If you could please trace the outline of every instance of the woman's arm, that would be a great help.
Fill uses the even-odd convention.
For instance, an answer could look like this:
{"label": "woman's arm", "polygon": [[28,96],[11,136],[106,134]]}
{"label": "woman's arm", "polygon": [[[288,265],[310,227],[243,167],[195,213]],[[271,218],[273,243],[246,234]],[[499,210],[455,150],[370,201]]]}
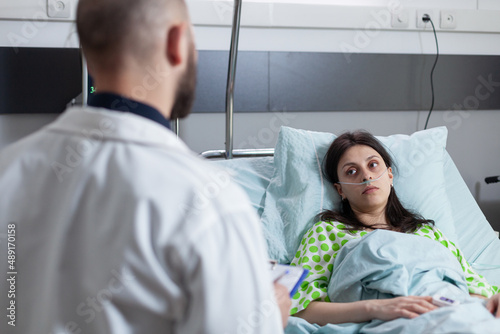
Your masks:
{"label": "woman's arm", "polygon": [[489,299],[483,296],[484,295],[479,295],[474,293],[470,293],[468,294],[472,297],[475,297],[481,299]]}
{"label": "woman's arm", "polygon": [[490,297],[499,292],[499,287],[490,285],[486,279],[486,278],[476,272],[470,265],[463,254],[453,242],[446,238],[443,234],[437,227],[423,226],[416,231],[415,234],[433,239],[437,241],[450,250],[457,259],[462,267],[470,295],[476,297],[483,296],[484,299]]}
{"label": "woman's arm", "polygon": [[309,322],[324,325],[330,323],[363,322],[375,319],[390,320],[402,317],[412,318],[436,308],[431,302],[431,297],[401,297],[383,300],[370,300],[348,303],[331,303],[327,294],[328,285],[333,269],[334,260],[339,250],[350,240],[363,236],[367,232],[359,231],[352,233],[345,233],[343,224],[320,222],[307,231],[291,265],[300,265],[310,270],[309,276],[305,280],[297,293],[293,296],[291,313],[303,318]]}
{"label": "woman's arm", "polygon": [[291,264],[292,266],[296,265],[308,269],[309,273],[299,289],[292,299],[292,307],[290,314],[292,315],[308,307],[310,302],[317,300],[328,302],[327,290],[329,281],[333,270],[333,264],[336,254],[340,248],[340,241],[336,235],[337,231],[331,223],[323,222],[318,222],[311,227],[306,233],[303,238],[300,246]]}
{"label": "woman's arm", "polygon": [[308,269],[309,273],[299,289],[292,299],[292,307],[290,314],[292,315],[305,309],[311,302],[315,301],[330,302],[329,298],[327,294],[328,286],[334,267],[335,258],[342,247],[349,241],[363,236],[368,233],[364,231],[354,231],[348,234],[344,225],[338,222],[317,222],[305,233],[300,246],[291,264],[292,266],[296,265]]}
{"label": "woman's arm", "polygon": [[387,321],[399,318],[413,318],[438,308],[431,303],[432,297],[424,297],[410,296],[408,297],[399,297],[390,299],[376,300],[369,300],[346,303],[339,303],[314,301],[309,304],[307,308],[297,313],[296,316],[300,317],[311,323],[315,323],[321,326],[331,323],[335,324],[344,323],[359,323],[377,319]]}

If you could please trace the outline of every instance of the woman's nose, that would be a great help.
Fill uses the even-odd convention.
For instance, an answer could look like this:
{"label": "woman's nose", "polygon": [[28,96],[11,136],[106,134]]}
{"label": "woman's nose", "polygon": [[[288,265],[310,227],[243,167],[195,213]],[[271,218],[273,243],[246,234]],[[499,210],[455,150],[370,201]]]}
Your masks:
{"label": "woman's nose", "polygon": [[372,176],[369,171],[363,171],[362,176],[363,177],[363,181],[368,181],[366,180],[372,179]]}

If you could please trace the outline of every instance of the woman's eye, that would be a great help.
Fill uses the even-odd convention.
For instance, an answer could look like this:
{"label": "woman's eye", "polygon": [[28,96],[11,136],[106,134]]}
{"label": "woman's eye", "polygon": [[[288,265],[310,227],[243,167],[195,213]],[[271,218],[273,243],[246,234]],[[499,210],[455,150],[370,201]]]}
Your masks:
{"label": "woman's eye", "polygon": [[378,167],[379,163],[378,165],[378,162],[374,161],[372,162],[368,165],[372,168]]}
{"label": "woman's eye", "polygon": [[356,170],[355,169],[351,169],[347,171],[346,174],[350,176],[355,174],[356,172]]}

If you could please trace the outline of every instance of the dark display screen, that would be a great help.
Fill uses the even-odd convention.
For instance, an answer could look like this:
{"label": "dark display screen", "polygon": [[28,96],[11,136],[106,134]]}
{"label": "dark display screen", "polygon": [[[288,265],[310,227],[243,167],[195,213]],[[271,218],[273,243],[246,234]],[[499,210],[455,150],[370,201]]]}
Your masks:
{"label": "dark display screen", "polygon": [[67,105],[82,92],[82,71],[80,50],[73,48],[22,48],[0,47],[0,114],[62,113]]}

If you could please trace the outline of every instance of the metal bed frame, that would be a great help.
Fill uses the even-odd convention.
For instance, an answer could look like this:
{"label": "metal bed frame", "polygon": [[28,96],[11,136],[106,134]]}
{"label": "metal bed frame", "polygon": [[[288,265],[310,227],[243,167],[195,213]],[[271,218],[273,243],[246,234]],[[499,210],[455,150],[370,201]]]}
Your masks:
{"label": "metal bed frame", "polygon": [[[274,148],[260,149],[239,149],[235,150],[233,147],[234,107],[234,89],[236,70],[238,50],[241,16],[241,12],[242,0],[234,0],[234,6],[231,41],[228,74],[226,92],[226,135],[225,150],[212,150],[201,153],[202,156],[208,159],[224,158],[228,159],[248,157],[259,157],[274,156]],[[176,129],[178,132],[178,125]]]}

